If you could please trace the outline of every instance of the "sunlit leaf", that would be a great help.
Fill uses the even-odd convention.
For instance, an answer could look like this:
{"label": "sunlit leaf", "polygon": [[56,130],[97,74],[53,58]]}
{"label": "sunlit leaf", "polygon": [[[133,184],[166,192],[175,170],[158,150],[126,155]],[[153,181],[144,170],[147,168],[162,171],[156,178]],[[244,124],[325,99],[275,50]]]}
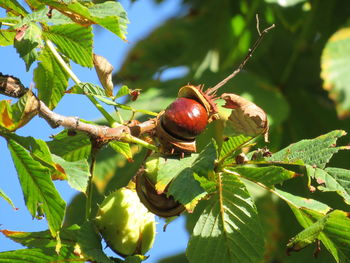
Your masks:
{"label": "sunlit leaf", "polygon": [[253,263],[262,261],[264,249],[264,241],[262,229],[256,209],[252,199],[243,184],[235,176],[224,174],[218,182],[218,193],[211,198],[197,222],[189,242],[187,250],[187,256],[190,262],[196,263],[217,262],[227,263],[232,262]]}
{"label": "sunlit leaf", "polygon": [[41,100],[51,109],[55,108],[63,96],[68,84],[68,75],[60,65],[54,56],[48,48],[45,48],[42,52],[39,58],[40,62],[37,67],[34,71],[34,80],[36,83],[36,87],[38,90],[39,99]]}
{"label": "sunlit leaf", "polygon": [[223,143],[221,147],[220,154],[220,161],[225,160],[225,162],[232,160],[236,155],[236,151],[240,150],[240,149],[252,139],[252,137],[241,135],[236,135],[238,136],[228,137]]}
{"label": "sunlit leaf", "polygon": [[81,262],[81,258],[75,255],[73,249],[69,248],[62,248],[58,256],[54,249],[42,249],[34,248],[32,249],[24,249],[2,252],[0,254],[0,263],[7,263],[9,262],[14,263],[52,263],[59,262],[63,261],[63,262],[68,260],[73,263],[77,263]]}
{"label": "sunlit leaf", "polygon": [[21,28],[17,28],[17,32],[15,37],[14,46],[22,59],[23,59],[26,65],[26,70],[28,71],[32,63],[37,59],[38,55],[37,48],[42,44],[41,35],[41,28],[37,24],[33,23],[23,25]]}
{"label": "sunlit leaf", "polygon": [[93,65],[92,49],[93,45],[93,40],[92,27],[84,27],[77,24],[64,24],[60,25],[55,25],[47,27],[43,32],[43,35],[55,43],[59,51],[75,62],[83,66],[88,67],[92,67]]}
{"label": "sunlit leaf", "polygon": [[254,182],[259,182],[267,186],[273,186],[273,185],[281,183],[292,178],[296,176],[296,174],[281,167],[276,166],[258,167],[246,165],[242,165],[240,166],[236,166],[228,168],[228,170],[235,172],[239,174],[243,177]]}
{"label": "sunlit leaf", "polygon": [[7,46],[12,45],[14,44],[14,40],[16,33],[14,30],[7,30],[1,29],[0,32],[0,46]]}
{"label": "sunlit leaf", "polygon": [[299,160],[303,160],[305,164],[308,164],[312,166],[316,166],[320,168],[324,168],[332,156],[344,147],[338,146],[337,148],[336,143],[337,139],[345,135],[347,132],[340,130],[336,130],[325,134],[313,139],[306,139],[290,145],[287,147],[275,153],[271,157],[265,158],[269,161],[291,162]]}
{"label": "sunlit leaf", "polygon": [[129,144],[127,143],[117,141],[113,141],[108,144],[112,147],[111,148],[113,149],[117,152],[121,153],[124,157],[128,159],[129,161],[132,160],[132,154],[131,149]]}
{"label": "sunlit leaf", "polygon": [[87,159],[90,154],[91,150],[91,143],[89,137],[84,133],[79,133],[72,135],[66,130],[55,136],[53,140],[47,142],[48,145],[52,153],[61,157],[67,161],[71,161],[72,162],[77,161],[83,159]]}
{"label": "sunlit leaf", "polygon": [[27,12],[16,0],[6,1],[8,0],[0,0],[0,6],[5,9],[7,10],[7,11],[19,16],[19,15],[24,16],[28,13]]}
{"label": "sunlit leaf", "polygon": [[106,91],[102,88],[97,85],[90,83],[81,83],[77,85],[75,85],[67,91],[67,93],[72,94],[82,94],[98,96],[107,97]]}
{"label": "sunlit leaf", "polygon": [[321,76],[324,81],[323,87],[329,92],[329,96],[336,102],[337,106],[337,110],[339,115],[344,117],[350,114],[350,77],[347,73],[350,69],[350,50],[349,46],[350,40],[350,29],[349,27],[343,28],[334,33],[328,41],[323,51],[321,61],[321,65],[322,69]]}
{"label": "sunlit leaf", "polygon": [[105,3],[95,4],[89,7],[84,6],[83,4],[77,1],[65,2],[59,2],[52,0],[39,0],[40,2],[50,6],[53,8],[58,10],[64,14],[69,17],[75,22],[84,26],[86,26],[94,24],[98,24],[105,28],[109,30],[121,38],[125,39],[126,30],[126,26],[128,22],[126,13],[120,3],[111,1],[103,2]]}
{"label": "sunlit leaf", "polygon": [[12,201],[1,188],[0,190],[0,197],[4,199],[6,201],[12,206],[12,208],[16,209],[16,208],[13,203]]}
{"label": "sunlit leaf", "polygon": [[85,193],[87,188],[90,175],[90,168],[88,162],[84,159],[72,162],[65,161],[64,159],[58,156],[54,155],[52,155],[52,157],[53,161],[57,163],[63,170],[63,172],[67,177],[68,182],[71,187],[81,192]]}
{"label": "sunlit leaf", "polygon": [[[57,243],[57,239],[51,236],[50,231],[28,232],[16,231],[4,230],[0,230],[1,233],[15,242],[20,244],[29,248],[49,248],[47,247],[55,248]],[[72,225],[71,227],[65,228],[60,231],[60,241],[63,246],[73,246],[77,241],[77,235],[80,229],[78,225]]]}
{"label": "sunlit leaf", "polygon": [[29,153],[20,145],[13,140],[9,140],[8,145],[17,171],[24,195],[27,208],[33,217],[41,217],[44,213],[49,225],[50,230],[52,235],[55,236],[57,232],[60,228],[63,220],[65,208],[65,202],[60,196],[51,180],[49,170],[33,159]]}

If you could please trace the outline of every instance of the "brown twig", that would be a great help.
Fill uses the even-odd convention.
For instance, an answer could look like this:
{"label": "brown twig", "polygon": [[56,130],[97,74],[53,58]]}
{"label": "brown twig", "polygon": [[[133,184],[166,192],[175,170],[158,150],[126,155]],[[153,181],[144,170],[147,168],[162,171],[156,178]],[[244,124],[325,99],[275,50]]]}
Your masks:
{"label": "brown twig", "polygon": [[[43,101],[36,99],[35,102],[39,116],[46,120],[52,128],[56,128],[60,126],[70,130],[81,131],[86,133],[91,137],[100,142],[107,142],[112,140],[116,140],[130,142],[130,136],[139,137],[145,133],[151,132],[156,126],[156,119],[154,118],[142,123],[133,123],[129,125],[123,125],[121,124],[116,127],[110,127],[102,125],[92,124],[81,121],[78,117],[64,116],[54,112],[50,109],[47,106]],[[22,97],[29,89],[25,88],[24,86],[18,78],[8,75],[4,75],[0,73],[0,93],[9,96],[16,98]]]}
{"label": "brown twig", "polygon": [[253,48],[250,48],[246,56],[236,70],[235,70],[229,75],[228,76],[213,87],[206,90],[206,94],[211,95],[215,95],[216,91],[221,87],[226,84],[229,80],[235,77],[243,68],[252,56],[254,52],[261,42],[263,38],[269,31],[275,27],[275,23],[270,26],[266,28],[261,32],[260,30],[259,19],[258,15],[256,15],[256,19],[257,29],[259,36],[259,37],[255,42],[252,47]]}

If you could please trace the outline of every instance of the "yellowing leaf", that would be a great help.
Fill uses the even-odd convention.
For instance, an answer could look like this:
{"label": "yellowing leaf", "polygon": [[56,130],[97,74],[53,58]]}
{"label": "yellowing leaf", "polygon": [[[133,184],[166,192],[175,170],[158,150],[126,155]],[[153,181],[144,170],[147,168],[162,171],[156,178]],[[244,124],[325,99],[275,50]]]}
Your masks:
{"label": "yellowing leaf", "polygon": [[329,39],[323,51],[321,61],[321,77],[324,81],[323,88],[329,92],[329,97],[335,101],[338,114],[341,117],[345,117],[350,115],[350,73],[349,75],[350,67],[350,26],[339,30]]}

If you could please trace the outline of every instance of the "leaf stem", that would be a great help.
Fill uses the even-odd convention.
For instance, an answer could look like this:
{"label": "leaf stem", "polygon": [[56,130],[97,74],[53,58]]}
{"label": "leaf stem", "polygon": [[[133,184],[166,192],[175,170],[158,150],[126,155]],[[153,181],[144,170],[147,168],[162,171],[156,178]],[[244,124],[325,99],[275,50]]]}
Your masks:
{"label": "leaf stem", "polygon": [[[57,51],[52,41],[47,39],[46,43],[48,47],[55,57],[59,63],[69,75],[76,84],[78,85],[82,83],[78,77],[75,74]],[[92,95],[86,95],[88,98],[100,112],[106,119],[111,126],[113,126],[116,121],[114,119],[103,107]]]}
{"label": "leaf stem", "polygon": [[234,172],[224,168],[225,169],[222,169],[223,172],[243,178],[251,182],[268,191],[274,194],[281,199],[288,203],[292,203],[290,201],[276,191],[261,183],[245,177],[240,174],[236,172]]}
{"label": "leaf stem", "polygon": [[157,152],[159,151],[158,147],[143,140],[129,134],[125,136],[124,135],[123,140],[124,142],[133,143],[135,143],[153,151]]}

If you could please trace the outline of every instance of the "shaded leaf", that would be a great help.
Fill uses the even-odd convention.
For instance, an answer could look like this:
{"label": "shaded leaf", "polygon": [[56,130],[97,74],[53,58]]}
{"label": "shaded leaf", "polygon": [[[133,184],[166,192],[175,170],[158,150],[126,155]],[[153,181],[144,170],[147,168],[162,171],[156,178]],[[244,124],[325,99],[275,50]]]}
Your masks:
{"label": "shaded leaf", "polygon": [[52,155],[52,157],[53,161],[60,165],[60,166],[63,170],[63,173],[67,176],[68,184],[73,188],[81,192],[85,193],[87,188],[90,175],[90,168],[88,162],[84,159],[72,162],[65,161],[64,159],[58,156],[54,155]]}
{"label": "shaded leaf", "polygon": [[11,205],[13,209],[17,209],[16,208],[13,203],[12,201],[1,188],[0,190],[0,197],[4,199],[6,201]]}
{"label": "shaded leaf", "polygon": [[12,105],[11,104],[11,109],[13,121],[15,124],[15,126],[13,130],[17,129],[23,126],[29,122],[37,113],[39,104],[37,99],[35,95],[29,90],[25,95],[20,98],[17,102]]}
{"label": "shaded leaf", "polygon": [[113,90],[114,86],[112,80],[112,75],[113,67],[109,62],[107,59],[102,56],[95,54],[93,54],[93,63],[99,79],[102,85],[106,92],[107,96],[111,97],[112,95],[113,97]]}
{"label": "shaded leaf", "polygon": [[55,43],[58,48],[58,50],[78,64],[87,67],[93,67],[93,61],[92,52],[93,40],[92,27],[84,27],[78,24],[64,24],[62,25],[55,25],[47,27],[43,32],[43,35]]}
{"label": "shaded leaf", "polygon": [[36,84],[36,88],[38,89],[38,97],[51,109],[55,108],[62,97],[68,85],[68,75],[60,65],[54,56],[48,48],[44,48],[39,58],[40,62],[37,67],[34,71],[34,80]]}
{"label": "shaded leaf", "polygon": [[321,76],[324,81],[323,88],[329,92],[330,98],[334,100],[337,106],[337,111],[340,117],[344,117],[350,115],[350,77],[347,73],[350,69],[350,50],[349,46],[350,40],[350,29],[349,27],[343,28],[334,33],[328,41],[323,51],[321,59],[321,68],[322,66]]}
{"label": "shaded leaf", "polygon": [[80,231],[78,235],[78,242],[83,253],[88,259],[93,260],[100,263],[114,263],[116,262],[106,256],[107,255],[103,252],[101,242],[101,238],[92,222],[86,221],[81,227]]}
{"label": "shaded leaf", "polygon": [[254,263],[262,260],[264,249],[264,242],[262,228],[258,216],[257,211],[252,199],[243,184],[234,176],[227,174],[223,174],[222,178],[218,182],[218,193],[211,198],[197,222],[195,226],[187,248],[187,256],[190,262],[194,263],[199,262],[203,263],[208,262],[235,262]]}
{"label": "shaded leaf", "polygon": [[316,166],[320,168],[324,168],[332,156],[345,147],[337,147],[336,144],[337,139],[345,135],[347,132],[340,130],[336,130],[312,139],[302,140],[296,143],[292,144],[285,148],[275,153],[270,157],[265,158],[267,161],[288,162],[293,162],[301,160],[306,164],[308,164],[312,166]]}
{"label": "shaded leaf", "polygon": [[8,140],[8,144],[19,178],[23,192],[27,208],[33,217],[41,217],[44,212],[52,235],[55,236],[57,232],[60,228],[63,220],[65,208],[65,202],[60,196],[51,180],[49,170],[33,159],[27,151],[19,144],[12,140]]}
{"label": "shaded leaf", "polygon": [[293,251],[298,251],[313,243],[319,239],[320,235],[324,228],[328,218],[330,214],[324,216],[308,227],[306,228],[291,239],[287,245],[288,249],[288,252]]}
{"label": "shaded leaf", "polygon": [[41,30],[39,26],[34,23],[30,23],[16,29],[16,34],[14,42],[14,46],[22,59],[23,59],[26,65],[26,70],[28,71],[32,63],[37,59],[38,55],[37,48],[42,44],[41,35]]}

